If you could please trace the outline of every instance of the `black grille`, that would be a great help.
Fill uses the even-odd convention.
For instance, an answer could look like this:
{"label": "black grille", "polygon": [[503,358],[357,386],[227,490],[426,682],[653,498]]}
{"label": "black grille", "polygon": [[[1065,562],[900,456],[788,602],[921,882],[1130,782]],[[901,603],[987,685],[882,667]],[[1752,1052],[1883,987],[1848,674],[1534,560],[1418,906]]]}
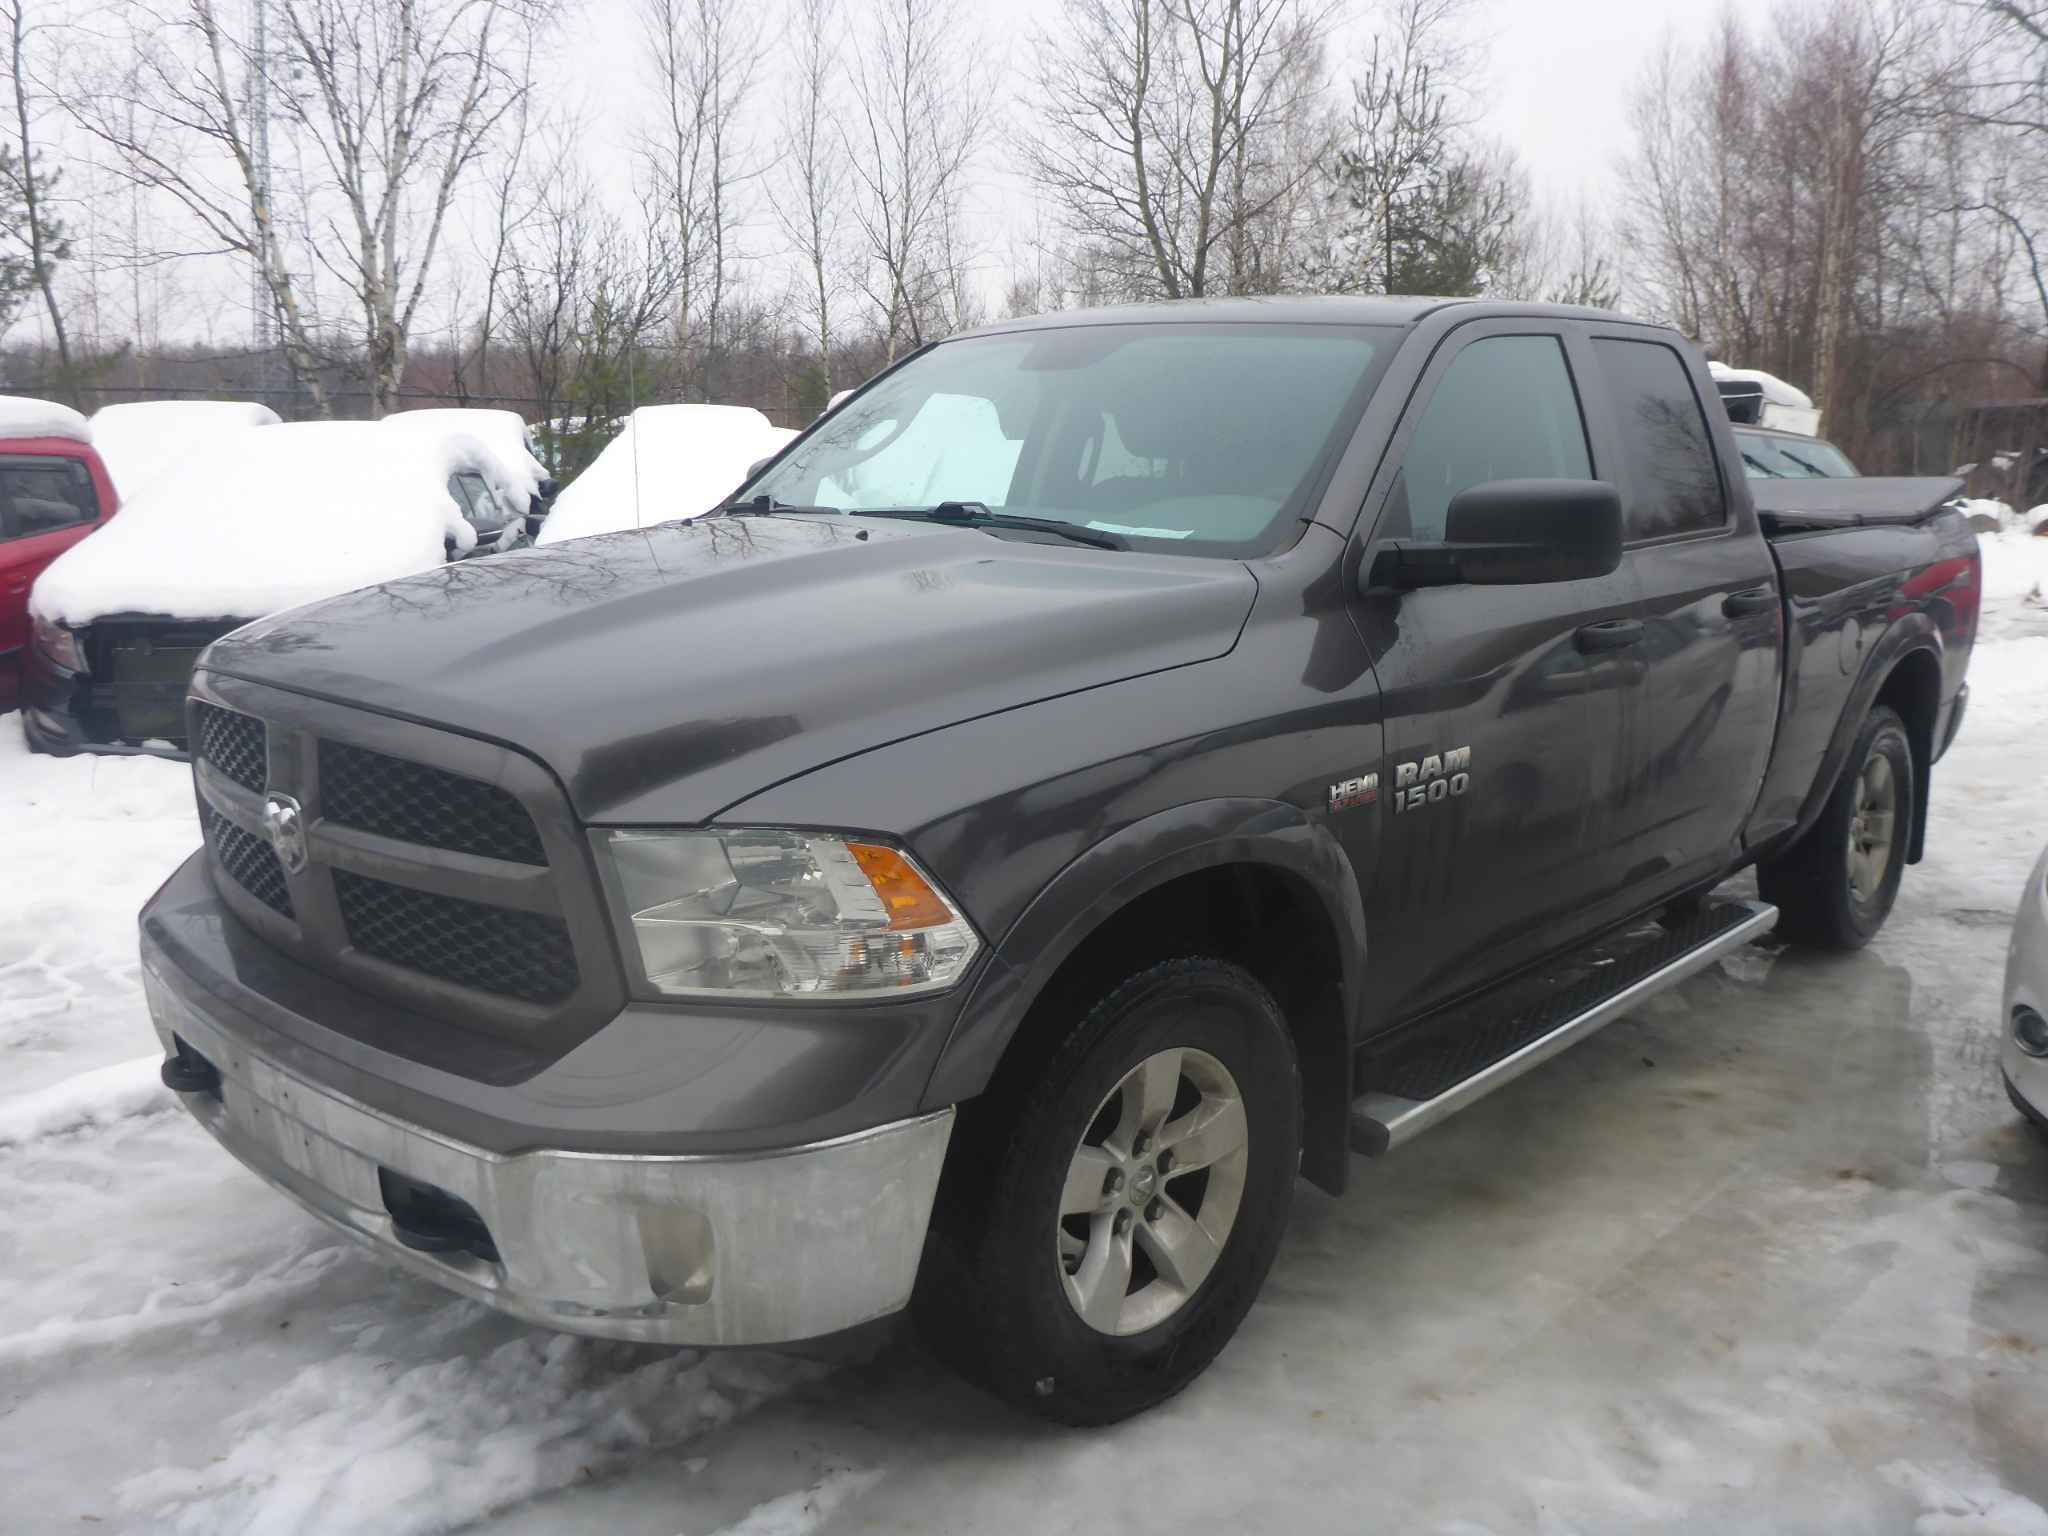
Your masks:
{"label": "black grille", "polygon": [[540,1004],[559,1003],[578,987],[578,971],[567,926],[557,918],[446,897],[335,869],[334,888],[350,943],[364,954],[462,986]]}
{"label": "black grille", "polygon": [[283,867],[268,843],[242,830],[201,799],[199,809],[203,835],[220,869],[252,896],[288,919],[295,915]]}
{"label": "black grille", "polygon": [[324,739],[319,746],[321,813],[325,819],[408,842],[530,865],[545,865],[547,859],[531,816],[513,795],[493,785],[428,766]]}
{"label": "black grille", "polygon": [[199,701],[194,705],[196,722],[195,753],[233,781],[254,792],[261,793],[266,785],[266,728],[261,720]]}

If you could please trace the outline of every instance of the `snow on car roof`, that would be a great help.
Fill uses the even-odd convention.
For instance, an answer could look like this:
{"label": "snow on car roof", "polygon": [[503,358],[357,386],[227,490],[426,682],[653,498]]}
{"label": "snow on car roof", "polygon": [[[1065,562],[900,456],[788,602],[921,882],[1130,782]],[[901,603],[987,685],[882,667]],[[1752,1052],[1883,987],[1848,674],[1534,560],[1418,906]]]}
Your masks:
{"label": "snow on car roof", "polygon": [[764,414],[753,408],[695,404],[640,406],[597,458],[560,493],[536,543],[543,544],[703,514],[740,485],[750,464],[777,451],[796,434],[772,425]]}
{"label": "snow on car roof", "polygon": [[91,427],[86,417],[76,410],[57,402],[31,397],[0,395],[0,438],[13,439],[59,437],[90,443],[93,439]]}
{"label": "snow on car roof", "polygon": [[1776,376],[1762,370],[1733,368],[1716,361],[1710,361],[1708,365],[1711,377],[1717,380],[1752,383],[1760,386],[1766,402],[1806,410],[1813,409],[1813,402],[1809,395]]}
{"label": "snow on car roof", "polygon": [[499,456],[502,471],[509,484],[522,487],[522,498],[532,498],[548,472],[531,451],[528,425],[518,413],[509,409],[474,407],[428,407],[402,411],[383,418],[382,425],[402,431],[425,432],[436,436],[455,431],[473,436]]}
{"label": "snow on car roof", "polygon": [[216,445],[221,436],[280,423],[279,415],[268,406],[252,401],[191,400],[131,401],[102,407],[91,418],[92,439],[124,501],[136,497],[148,483],[186,458],[206,456],[220,451]]}
{"label": "snow on car roof", "polygon": [[368,421],[283,424],[222,439],[205,457],[188,458],[151,483],[107,525],[60,556],[37,581],[30,603],[35,614],[78,625],[123,611],[215,620],[254,617],[440,565],[446,540],[462,550],[474,547],[475,533],[447,489],[450,476],[465,469],[481,475],[509,509],[522,509],[490,449],[469,434],[391,433]]}

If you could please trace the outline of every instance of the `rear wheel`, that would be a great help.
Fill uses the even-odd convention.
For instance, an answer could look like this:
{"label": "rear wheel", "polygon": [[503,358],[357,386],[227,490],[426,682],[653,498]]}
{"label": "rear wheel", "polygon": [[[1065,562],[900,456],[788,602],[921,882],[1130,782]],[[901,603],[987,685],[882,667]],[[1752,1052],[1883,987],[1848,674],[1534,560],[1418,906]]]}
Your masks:
{"label": "rear wheel", "polygon": [[1892,709],[1880,705],[1865,722],[1837,784],[1815,825],[1782,855],[1758,867],[1759,894],[1780,909],[1778,932],[1797,942],[1834,949],[1859,949],[1878,933],[1893,906],[1902,877],[1915,809],[1917,787],[1909,740],[1903,722]]}
{"label": "rear wheel", "polygon": [[1092,1008],[1008,1109],[993,1101],[970,1106],[951,1154],[919,1280],[917,1310],[928,1340],[963,1373],[1018,1405],[1075,1425],[1113,1422],[1172,1396],[1203,1370],[1236,1330],[1278,1250],[1300,1155],[1300,1091],[1291,1037],[1272,997],[1247,972],[1221,961],[1186,958],[1151,967],[1116,986]]}

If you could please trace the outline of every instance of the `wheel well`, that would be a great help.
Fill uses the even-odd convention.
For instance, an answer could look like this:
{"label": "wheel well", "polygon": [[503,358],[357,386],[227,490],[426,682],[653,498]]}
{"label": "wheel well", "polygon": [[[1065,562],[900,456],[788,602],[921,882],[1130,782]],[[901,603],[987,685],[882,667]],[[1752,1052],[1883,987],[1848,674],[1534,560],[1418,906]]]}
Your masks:
{"label": "wheel well", "polygon": [[1332,1193],[1340,1191],[1348,1169],[1349,1053],[1342,993],[1342,966],[1336,931],[1322,902],[1308,883],[1283,869],[1259,864],[1230,864],[1195,872],[1166,882],[1118,909],[1080,942],[1035,998],[997,1067],[988,1091],[1007,1098],[1032,1078],[1074,1019],[1123,979],[1162,960],[1201,955],[1228,960],[1250,972],[1275,996],[1294,1039],[1304,1087],[1303,1174]]}
{"label": "wheel well", "polygon": [[1936,657],[1927,650],[1916,650],[1901,658],[1882,684],[1875,702],[1895,709],[1906,726],[1914,766],[1915,790],[1914,820],[1907,852],[1908,862],[1918,862],[1923,854],[1935,730],[1940,706],[1941,671]]}

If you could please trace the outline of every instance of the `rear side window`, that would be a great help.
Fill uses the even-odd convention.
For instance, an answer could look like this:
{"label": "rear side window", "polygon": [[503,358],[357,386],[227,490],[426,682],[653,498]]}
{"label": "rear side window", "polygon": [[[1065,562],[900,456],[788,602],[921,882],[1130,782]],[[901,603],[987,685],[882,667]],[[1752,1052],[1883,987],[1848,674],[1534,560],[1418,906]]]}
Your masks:
{"label": "rear side window", "polygon": [[1405,496],[1410,536],[1424,540],[1442,539],[1449,502],[1460,492],[1476,485],[1511,479],[1590,479],[1591,468],[1581,411],[1560,339],[1554,336],[1483,337],[1460,351],[1437,385],[1407,448],[1390,529],[1398,532],[1399,499]]}
{"label": "rear side window", "polygon": [[0,542],[31,537],[95,522],[100,514],[88,467],[81,461],[66,457],[0,457]]}
{"label": "rear side window", "polygon": [[1624,501],[1626,538],[1643,540],[1722,527],[1726,521],[1725,497],[1706,418],[1681,357],[1672,347],[1656,342],[1602,338],[1593,344],[1617,404],[1624,456],[1629,475]]}

